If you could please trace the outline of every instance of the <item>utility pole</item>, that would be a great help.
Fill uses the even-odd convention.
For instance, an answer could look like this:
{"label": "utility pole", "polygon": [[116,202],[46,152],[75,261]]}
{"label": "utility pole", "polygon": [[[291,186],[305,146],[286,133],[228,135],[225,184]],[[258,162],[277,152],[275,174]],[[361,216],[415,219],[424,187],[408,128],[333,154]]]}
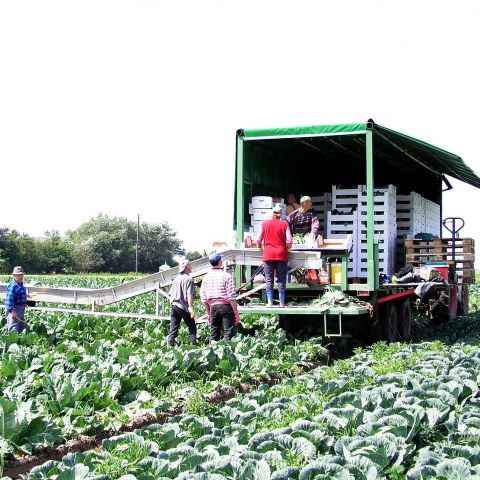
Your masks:
{"label": "utility pole", "polygon": [[135,273],[138,273],[138,258],[139,238],[139,230],[140,216],[141,215],[137,214],[137,225],[136,240],[135,259]]}

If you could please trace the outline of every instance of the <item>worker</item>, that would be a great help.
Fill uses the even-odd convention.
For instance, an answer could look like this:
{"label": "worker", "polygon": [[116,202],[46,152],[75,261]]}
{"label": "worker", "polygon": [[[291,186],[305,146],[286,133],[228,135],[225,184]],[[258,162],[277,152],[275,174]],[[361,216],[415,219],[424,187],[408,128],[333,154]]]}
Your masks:
{"label": "worker", "polygon": [[295,193],[289,193],[286,198],[287,202],[286,214],[289,215],[295,211],[296,210],[300,208],[300,206],[297,202]]}
{"label": "worker", "polygon": [[293,235],[298,234],[309,234],[313,241],[317,237],[319,229],[319,222],[316,211],[312,208],[312,199],[308,196],[303,196],[300,200],[300,207],[289,215],[291,231]]}
{"label": "worker", "polygon": [[273,208],[272,219],[263,223],[257,242],[258,247],[263,249],[263,259],[266,284],[267,306],[273,306],[273,295],[274,275],[277,274],[280,307],[285,307],[286,282],[287,276],[288,249],[291,248],[293,241],[288,222],[281,220],[282,212],[282,208],[278,206]]}
{"label": "worker", "polygon": [[197,344],[197,331],[193,306],[194,292],[194,282],[190,274],[192,270],[191,265],[187,259],[182,259],[179,263],[179,272],[173,281],[170,292],[171,306],[171,312],[170,327],[167,342],[169,346],[173,346],[178,333],[182,318],[187,325],[189,330],[189,340],[191,344]]}
{"label": "worker", "polygon": [[201,287],[201,298],[202,302],[205,306],[207,316],[211,331],[211,340],[216,341],[220,340],[221,331],[223,326],[223,338],[228,341],[236,334],[236,326],[240,323],[240,319],[237,307],[236,296],[233,277],[222,269],[223,265],[220,253],[213,253],[209,258],[212,269],[204,276]]}
{"label": "worker", "polygon": [[7,319],[7,331],[10,332],[15,330],[20,334],[25,328],[25,308],[27,301],[27,294],[26,289],[23,283],[25,272],[21,266],[15,266],[12,273],[13,278],[7,287],[5,298],[5,311]]}

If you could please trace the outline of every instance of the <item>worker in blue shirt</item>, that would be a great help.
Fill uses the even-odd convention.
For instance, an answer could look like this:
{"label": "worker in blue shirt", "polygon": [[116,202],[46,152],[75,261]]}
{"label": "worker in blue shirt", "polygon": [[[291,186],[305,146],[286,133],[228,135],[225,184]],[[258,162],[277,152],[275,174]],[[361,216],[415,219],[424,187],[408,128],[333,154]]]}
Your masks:
{"label": "worker in blue shirt", "polygon": [[7,320],[7,331],[10,332],[15,330],[19,333],[23,331],[25,327],[24,318],[25,306],[27,302],[27,294],[26,289],[23,284],[23,281],[25,273],[21,266],[15,266],[12,273],[13,278],[6,290],[5,305]]}

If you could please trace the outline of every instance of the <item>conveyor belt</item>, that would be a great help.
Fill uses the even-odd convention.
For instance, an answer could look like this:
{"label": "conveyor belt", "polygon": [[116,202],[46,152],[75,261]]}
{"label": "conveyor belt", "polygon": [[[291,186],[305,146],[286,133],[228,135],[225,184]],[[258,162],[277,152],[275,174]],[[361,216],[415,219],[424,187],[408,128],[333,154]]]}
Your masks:
{"label": "conveyor belt", "polygon": [[[178,266],[162,272],[160,272],[113,287],[94,289],[58,287],[60,288],[30,286],[26,283],[27,288],[32,300],[50,303],[94,305],[107,305],[136,296],[169,286],[178,273]],[[232,249],[222,253],[223,264],[227,266],[236,265],[258,266],[262,264],[262,251],[255,249]],[[291,251],[289,255],[289,268],[305,268],[316,269],[321,268],[321,258],[319,252],[305,251]],[[204,257],[190,263],[192,267],[191,277],[197,277],[205,275],[211,268],[208,257]],[[5,298],[6,284],[0,284],[0,298]]]}

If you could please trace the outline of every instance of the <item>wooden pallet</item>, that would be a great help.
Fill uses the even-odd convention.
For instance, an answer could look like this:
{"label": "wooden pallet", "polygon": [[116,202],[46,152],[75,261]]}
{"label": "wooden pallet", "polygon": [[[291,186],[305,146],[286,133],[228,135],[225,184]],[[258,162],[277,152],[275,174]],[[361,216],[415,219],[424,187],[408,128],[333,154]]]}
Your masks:
{"label": "wooden pallet", "polygon": [[[406,263],[421,262],[431,262],[448,261],[452,261],[452,254],[450,253],[423,252],[410,253],[406,252]],[[455,255],[455,263],[466,263],[468,262],[473,263],[475,260],[475,253],[459,253]]]}
{"label": "wooden pallet", "polygon": [[[452,251],[451,247],[447,246],[440,247],[431,245],[418,245],[413,247],[405,248],[405,254],[426,253],[432,253],[440,255],[451,255]],[[455,248],[455,256],[461,256],[464,254],[474,254],[475,250],[474,246],[468,245],[466,246],[461,246],[461,248]]]}
{"label": "wooden pallet", "polygon": [[455,245],[455,247],[460,246],[468,246],[466,245],[474,246],[476,241],[472,238],[454,238],[456,239],[448,238],[443,238],[441,239],[433,239],[432,241],[435,246],[449,246],[451,247],[453,242]]}
{"label": "wooden pallet", "polygon": [[432,250],[439,253],[443,252],[447,252],[453,248],[457,251],[460,250],[465,253],[474,253],[475,249],[475,243],[473,238],[460,238],[452,240],[452,239],[445,238],[443,239],[435,239],[428,241],[417,239],[405,239],[404,244],[406,250],[412,253],[417,250]]}

